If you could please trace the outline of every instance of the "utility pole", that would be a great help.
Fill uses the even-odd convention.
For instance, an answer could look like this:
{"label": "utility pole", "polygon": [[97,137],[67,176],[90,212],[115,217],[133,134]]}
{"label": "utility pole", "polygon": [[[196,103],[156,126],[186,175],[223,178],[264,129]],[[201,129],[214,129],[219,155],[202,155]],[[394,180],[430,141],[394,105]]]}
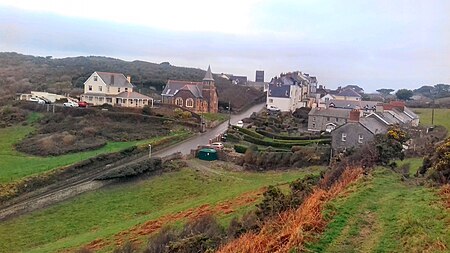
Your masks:
{"label": "utility pole", "polygon": [[231,121],[230,123],[231,119],[231,105],[229,100],[228,107],[228,115],[229,113],[228,122],[228,126],[231,126]]}
{"label": "utility pole", "polygon": [[148,158],[151,159],[152,149],[152,145],[150,144],[147,146],[149,147],[149,151]]}
{"label": "utility pole", "polygon": [[434,113],[435,109],[434,111],[435,107],[435,101],[433,98],[432,108],[431,123],[433,127],[434,125]]}

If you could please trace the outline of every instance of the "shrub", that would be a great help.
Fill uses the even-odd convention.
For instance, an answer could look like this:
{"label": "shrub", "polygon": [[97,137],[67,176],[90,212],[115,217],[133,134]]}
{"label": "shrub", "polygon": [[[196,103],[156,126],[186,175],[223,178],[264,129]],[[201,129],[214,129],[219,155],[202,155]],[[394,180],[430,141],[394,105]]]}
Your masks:
{"label": "shrub", "polygon": [[192,113],[188,111],[183,111],[181,115],[183,119],[188,119],[192,117]]}
{"label": "shrub", "polygon": [[283,211],[287,210],[289,205],[287,196],[278,188],[274,186],[269,186],[267,190],[263,194],[263,198],[262,202],[256,205],[257,208],[256,213],[260,220],[263,220],[273,216]]}
{"label": "shrub", "polygon": [[264,136],[251,130],[245,128],[241,128],[236,126],[232,126],[233,129],[237,130],[237,131],[249,136],[250,136],[257,139],[263,139],[264,137]]}

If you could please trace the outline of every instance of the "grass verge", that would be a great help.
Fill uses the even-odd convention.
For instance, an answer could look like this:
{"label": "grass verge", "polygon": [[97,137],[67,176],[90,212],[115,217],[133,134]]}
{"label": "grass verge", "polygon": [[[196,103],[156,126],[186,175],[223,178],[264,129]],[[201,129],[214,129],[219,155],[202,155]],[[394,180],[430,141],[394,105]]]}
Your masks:
{"label": "grass verge", "polygon": [[[434,121],[434,125],[440,125],[446,127],[450,132],[450,109],[438,108],[436,110],[435,108]],[[432,109],[428,108],[414,108],[413,111],[419,115],[420,119],[420,124],[424,126],[431,126],[432,124]]]}

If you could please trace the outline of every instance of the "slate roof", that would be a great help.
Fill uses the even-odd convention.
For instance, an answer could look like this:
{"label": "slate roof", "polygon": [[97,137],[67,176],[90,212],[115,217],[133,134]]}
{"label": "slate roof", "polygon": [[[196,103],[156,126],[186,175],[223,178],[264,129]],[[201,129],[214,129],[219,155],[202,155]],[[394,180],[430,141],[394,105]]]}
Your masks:
{"label": "slate roof", "polygon": [[412,119],[419,119],[419,116],[411,110],[409,109],[410,108],[404,107],[404,113],[409,117]]}
{"label": "slate roof", "polygon": [[131,99],[151,99],[151,98],[142,94],[132,91],[134,92],[122,92],[116,95],[114,96],[118,98]]}
{"label": "slate roof", "polygon": [[268,97],[288,98],[290,97],[290,91],[291,85],[283,85],[269,84]]}
{"label": "slate roof", "polygon": [[203,77],[203,81],[214,81],[214,80],[211,70],[210,66],[208,66],[208,68],[204,78]]}
{"label": "slate roof", "polygon": [[314,107],[316,108],[312,108],[308,115],[311,116],[321,116],[330,117],[347,118],[348,120],[351,110],[342,109],[330,108],[322,108]]}
{"label": "slate roof", "polygon": [[124,75],[120,73],[102,72],[96,72],[106,85],[110,85],[116,87],[120,87],[133,88],[133,86],[127,79]]}
{"label": "slate roof", "polygon": [[359,97],[360,99],[361,95],[352,89],[351,88],[347,88],[342,90],[337,94],[335,95],[339,96],[354,97]]}
{"label": "slate roof", "polygon": [[374,118],[360,118],[359,122],[362,125],[370,131],[371,133],[376,134],[384,133],[387,131],[388,127],[389,126],[385,124],[378,120]]}
{"label": "slate roof", "polygon": [[161,95],[164,96],[173,96],[177,94],[180,90],[186,90],[190,92],[197,98],[203,98],[202,93],[203,83],[199,82],[181,81],[169,80],[166,86]]}
{"label": "slate roof", "polygon": [[372,101],[359,101],[339,100],[329,100],[326,104],[327,107],[339,108],[348,109],[356,109],[367,110],[371,110],[376,108],[376,105],[380,102]]}

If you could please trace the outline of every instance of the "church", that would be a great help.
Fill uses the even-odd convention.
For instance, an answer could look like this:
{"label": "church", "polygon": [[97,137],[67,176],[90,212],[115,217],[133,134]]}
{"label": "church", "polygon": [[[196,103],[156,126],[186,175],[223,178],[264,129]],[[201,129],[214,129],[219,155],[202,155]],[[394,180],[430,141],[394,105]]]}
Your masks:
{"label": "church", "polygon": [[197,82],[173,80],[168,80],[167,84],[161,95],[162,95],[162,103],[174,104],[196,113],[218,113],[218,97],[214,79],[209,65],[208,69],[202,82]]}

